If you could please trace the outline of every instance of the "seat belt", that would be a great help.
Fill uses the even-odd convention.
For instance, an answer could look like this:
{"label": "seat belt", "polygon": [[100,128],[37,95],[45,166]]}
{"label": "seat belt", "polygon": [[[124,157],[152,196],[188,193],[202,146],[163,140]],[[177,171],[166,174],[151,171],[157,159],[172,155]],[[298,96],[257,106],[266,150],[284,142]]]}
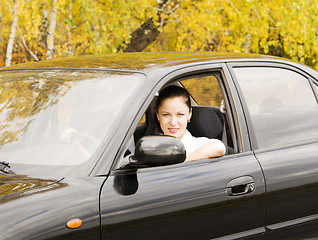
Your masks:
{"label": "seat belt", "polygon": [[224,144],[226,149],[225,150],[225,155],[229,154],[228,153],[227,137],[226,128],[226,110],[224,102],[224,99],[223,99],[220,106],[220,111],[222,115],[223,121],[223,128],[222,137],[222,141]]}

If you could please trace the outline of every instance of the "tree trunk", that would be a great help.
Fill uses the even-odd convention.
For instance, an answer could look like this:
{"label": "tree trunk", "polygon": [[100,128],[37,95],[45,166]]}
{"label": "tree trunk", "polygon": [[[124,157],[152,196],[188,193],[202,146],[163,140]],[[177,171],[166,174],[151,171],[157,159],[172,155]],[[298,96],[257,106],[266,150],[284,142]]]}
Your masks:
{"label": "tree trunk", "polygon": [[124,52],[140,52],[145,49],[148,45],[155,41],[160,32],[159,32],[158,28],[154,23],[152,18],[150,18],[144,23],[136,30],[131,34],[131,40],[124,50]]}
{"label": "tree trunk", "polygon": [[157,9],[158,9],[157,13],[159,21],[159,25],[154,23],[153,18],[150,18],[145,22],[136,30],[131,34],[131,39],[129,44],[124,48],[121,46],[117,48],[119,52],[122,48],[124,52],[140,52],[142,51],[153,42],[155,41],[160,32],[158,28],[163,28],[167,23],[170,15],[174,13],[178,8],[181,0],[162,0],[158,5]]}
{"label": "tree trunk", "polygon": [[14,41],[16,30],[18,23],[18,14],[17,10],[18,4],[18,0],[14,0],[13,15],[13,22],[11,26],[11,30],[9,39],[7,47],[6,57],[5,66],[10,66],[11,64],[12,54]]}
{"label": "tree trunk", "polygon": [[21,41],[22,39],[22,44],[23,46],[27,51],[35,60],[35,61],[39,61],[38,57],[35,55],[27,45],[24,37],[22,34],[21,29],[20,31],[19,24],[17,27],[20,35]]}
{"label": "tree trunk", "polygon": [[48,46],[47,50],[46,59],[50,59],[53,57],[54,49],[54,36],[56,24],[57,18],[57,10],[55,6],[56,2],[56,0],[53,0],[52,7],[51,17],[50,22],[48,36],[47,43]]}
{"label": "tree trunk", "polygon": [[[72,41],[72,35],[71,30],[72,32],[72,26],[73,28],[72,24],[69,23],[68,25],[69,25],[67,33],[68,37],[67,45],[68,47],[68,56],[73,55],[72,48],[72,44],[71,39]],[[69,17],[70,15],[72,19],[73,17],[73,4],[71,0],[69,7]]]}
{"label": "tree trunk", "polygon": [[41,4],[42,19],[42,23],[40,27],[39,28],[40,35],[39,44],[44,51],[42,52],[42,56],[46,55],[44,53],[47,48],[47,41],[48,27],[49,23],[48,16],[48,9],[46,8],[46,4],[42,3],[44,4]]}

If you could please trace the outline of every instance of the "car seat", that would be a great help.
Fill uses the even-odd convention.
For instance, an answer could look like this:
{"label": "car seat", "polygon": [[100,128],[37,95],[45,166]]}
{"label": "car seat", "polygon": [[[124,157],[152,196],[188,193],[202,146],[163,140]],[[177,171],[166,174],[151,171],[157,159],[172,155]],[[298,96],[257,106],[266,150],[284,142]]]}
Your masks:
{"label": "car seat", "polygon": [[205,106],[193,106],[192,109],[192,116],[187,128],[192,135],[196,137],[200,137],[217,138],[221,140],[222,136],[223,124],[222,113],[221,113],[219,108],[215,107]]}
{"label": "car seat", "polygon": [[196,137],[205,137],[217,139],[221,140],[225,144],[227,149],[226,154],[230,154],[234,153],[234,149],[228,146],[228,134],[226,133],[225,118],[218,107],[204,106],[192,106],[192,116],[190,121],[188,124],[187,128],[192,135]]}

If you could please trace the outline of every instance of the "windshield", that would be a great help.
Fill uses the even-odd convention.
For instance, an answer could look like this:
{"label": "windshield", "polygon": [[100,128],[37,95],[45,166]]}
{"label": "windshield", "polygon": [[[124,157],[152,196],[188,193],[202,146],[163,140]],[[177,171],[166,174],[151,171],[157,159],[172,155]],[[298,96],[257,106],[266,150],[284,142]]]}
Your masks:
{"label": "windshield", "polygon": [[52,166],[71,166],[83,164],[91,158],[111,129],[117,117],[136,87],[140,83],[142,75],[138,74],[100,71],[89,71],[79,70],[67,71],[61,70],[0,72],[0,160],[15,164],[47,165]]}

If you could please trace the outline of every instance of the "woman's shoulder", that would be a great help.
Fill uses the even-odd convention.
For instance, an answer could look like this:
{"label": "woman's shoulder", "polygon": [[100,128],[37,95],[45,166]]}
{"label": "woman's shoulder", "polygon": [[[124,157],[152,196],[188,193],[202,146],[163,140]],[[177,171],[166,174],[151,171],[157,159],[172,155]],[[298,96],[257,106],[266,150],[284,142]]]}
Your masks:
{"label": "woman's shoulder", "polygon": [[187,155],[188,155],[197,149],[206,144],[214,140],[206,137],[196,137],[192,136],[192,135],[187,129],[186,132],[184,136],[183,136],[181,140],[183,143],[186,149]]}
{"label": "woman's shoulder", "polygon": [[208,142],[212,140],[214,139],[210,139],[206,137],[196,137],[191,134],[187,129],[185,133],[185,134],[181,140],[183,141],[198,142]]}

